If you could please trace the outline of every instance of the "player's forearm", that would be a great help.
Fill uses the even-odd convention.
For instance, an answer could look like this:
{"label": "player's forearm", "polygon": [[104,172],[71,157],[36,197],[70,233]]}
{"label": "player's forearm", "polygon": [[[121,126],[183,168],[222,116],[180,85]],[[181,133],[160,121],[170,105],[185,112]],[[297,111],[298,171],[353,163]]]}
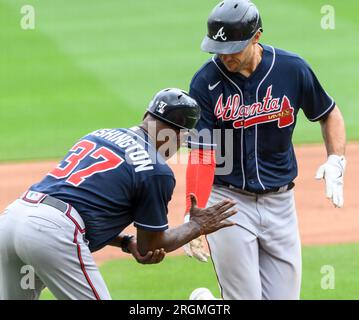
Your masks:
{"label": "player's forearm", "polygon": [[181,247],[188,242],[200,236],[201,235],[200,226],[196,223],[191,221],[174,228],[169,229],[163,232],[157,233],[155,237],[149,237],[145,234],[138,230],[137,235],[137,246],[140,253],[144,254],[149,251],[154,251],[155,249],[162,248],[167,252],[173,251]]}
{"label": "player's forearm", "polygon": [[336,106],[326,119],[320,122],[321,126],[322,133],[328,156],[333,154],[338,155],[344,155],[345,152],[346,136],[344,120],[340,111],[338,107]]}

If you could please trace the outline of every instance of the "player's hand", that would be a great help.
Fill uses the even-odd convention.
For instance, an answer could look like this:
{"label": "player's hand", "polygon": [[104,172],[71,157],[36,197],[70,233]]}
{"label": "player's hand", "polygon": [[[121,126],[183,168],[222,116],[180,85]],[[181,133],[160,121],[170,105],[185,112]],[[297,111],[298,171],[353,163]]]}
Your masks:
{"label": "player's hand", "polygon": [[128,248],[131,253],[138,263],[145,264],[156,264],[161,262],[164,258],[166,254],[166,253],[163,248],[152,251],[147,252],[145,256],[142,256],[139,252],[137,248],[137,243],[136,238],[132,239],[128,246]]}
{"label": "player's hand", "polygon": [[344,156],[330,155],[327,160],[325,164],[321,165],[317,171],[315,178],[318,179],[324,179],[326,186],[326,197],[332,201],[335,207],[339,208],[343,206],[344,202],[343,191],[344,177],[344,173],[346,165],[346,161]]}
{"label": "player's hand", "polygon": [[205,250],[204,244],[203,237],[199,237],[195,239],[184,245],[183,248],[187,256],[191,257],[195,257],[198,260],[202,262],[207,262],[209,257],[210,257],[209,253]]}
{"label": "player's hand", "polygon": [[225,227],[229,227],[235,225],[235,223],[227,220],[225,220],[238,212],[235,210],[230,210],[236,203],[232,200],[227,199],[219,202],[211,207],[201,209],[197,207],[197,200],[194,194],[191,194],[190,197],[191,201],[190,216],[190,222],[194,222],[199,227],[200,235],[204,235],[209,234],[218,230]]}
{"label": "player's hand", "polygon": [[[205,249],[203,243],[203,237],[199,237],[195,239],[184,245],[183,248],[187,256],[191,257],[195,257],[197,259],[202,262],[207,262],[210,256]],[[184,223],[189,222],[190,218],[190,214],[186,214],[184,218]]]}

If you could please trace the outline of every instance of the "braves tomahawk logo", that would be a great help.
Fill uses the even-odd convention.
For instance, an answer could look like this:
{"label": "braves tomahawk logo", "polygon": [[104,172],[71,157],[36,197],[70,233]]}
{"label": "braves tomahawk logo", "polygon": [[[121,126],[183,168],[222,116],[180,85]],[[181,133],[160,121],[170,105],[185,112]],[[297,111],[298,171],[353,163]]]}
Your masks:
{"label": "braves tomahawk logo", "polygon": [[218,30],[217,34],[212,37],[214,40],[218,40],[216,39],[220,38],[224,41],[228,40],[227,39],[226,35],[225,37],[225,32],[223,31],[224,27],[222,27]]}
{"label": "braves tomahawk logo", "polygon": [[157,112],[161,114],[163,114],[165,110],[165,108],[167,105],[168,104],[162,101],[161,100],[157,108]]}
{"label": "braves tomahawk logo", "polygon": [[263,98],[263,102],[257,102],[250,105],[241,105],[240,97],[239,94],[231,95],[228,97],[224,106],[223,101],[223,93],[218,97],[214,111],[215,116],[222,121],[233,121],[233,128],[240,128],[242,127],[247,128],[257,124],[278,121],[278,127],[281,128],[291,125],[294,121],[294,109],[291,105],[289,98],[285,95],[282,98],[280,104],[280,98],[272,98],[272,86],[268,86],[265,97]]}

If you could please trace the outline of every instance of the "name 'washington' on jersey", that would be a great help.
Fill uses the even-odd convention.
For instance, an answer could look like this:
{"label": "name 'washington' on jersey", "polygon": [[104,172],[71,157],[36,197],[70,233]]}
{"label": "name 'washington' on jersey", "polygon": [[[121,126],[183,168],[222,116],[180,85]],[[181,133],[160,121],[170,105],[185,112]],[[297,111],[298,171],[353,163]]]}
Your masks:
{"label": "name 'washington' on jersey", "polygon": [[[233,168],[230,174],[215,175],[214,183],[221,185],[230,185],[253,192],[277,188],[285,185],[294,180],[297,175],[297,165],[292,142],[292,136],[299,110],[302,109],[306,117],[311,121],[317,121],[323,119],[335,106],[334,100],[325,92],[309,65],[300,57],[292,53],[261,44],[263,48],[262,59],[256,69],[248,78],[238,73],[229,72],[216,55],[206,62],[194,76],[190,86],[190,95],[195,98],[201,107],[201,117],[196,128],[200,132],[204,129],[210,132],[209,141],[204,141],[204,135],[193,135],[188,143],[191,148],[217,148],[216,156],[220,155],[225,161],[233,160]],[[231,129],[233,136],[233,145],[226,144],[226,129]],[[213,134],[217,130],[219,134]]]}
{"label": "name 'washington' on jersey", "polygon": [[54,170],[49,173],[42,181],[32,186],[31,190],[47,194],[70,204],[78,211],[84,221],[86,228],[86,236],[91,251],[95,251],[103,247],[110,242],[125,228],[133,222],[136,227],[151,231],[162,231],[168,228],[168,203],[171,199],[175,183],[175,179],[172,171],[154,147],[153,143],[145,132],[138,127],[128,129],[103,129],[92,132],[78,141]]}

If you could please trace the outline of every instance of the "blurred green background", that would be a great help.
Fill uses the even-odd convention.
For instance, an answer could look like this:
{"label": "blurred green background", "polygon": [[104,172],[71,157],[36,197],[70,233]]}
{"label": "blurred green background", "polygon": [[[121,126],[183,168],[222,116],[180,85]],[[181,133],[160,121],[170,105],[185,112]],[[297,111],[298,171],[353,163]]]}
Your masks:
{"label": "blurred green background", "polygon": [[[78,0],[67,2],[56,0],[29,0],[25,3],[34,6],[36,14],[35,30],[23,30],[20,26],[22,0],[0,0],[0,116],[1,120],[0,133],[0,161],[13,160],[58,158],[64,154],[76,139],[90,131],[102,127],[124,127],[139,123],[146,106],[155,92],[164,87],[179,87],[187,89],[192,76],[210,55],[200,52],[199,45],[206,32],[206,18],[217,0],[196,1],[190,0],[139,0],[135,1],[125,0]],[[261,11],[264,27],[262,42],[298,53],[310,63],[328,93],[334,97],[344,113],[350,141],[359,139],[358,120],[355,103],[359,100],[359,93],[356,89],[357,80],[359,48],[356,38],[359,30],[358,15],[359,4],[357,0],[303,0],[299,2],[292,0],[259,0],[255,2]],[[295,142],[300,143],[316,142],[321,140],[319,125],[310,123],[301,115],[295,135]],[[322,16],[321,7],[329,4],[335,7],[335,30],[323,30],[320,24]]]}
{"label": "blurred green background", "polygon": [[[208,287],[216,297],[221,298],[214,270],[211,262],[203,263],[185,256],[176,257],[168,257],[161,263],[157,265],[140,265],[132,259],[123,259],[115,261],[108,261],[100,268],[113,299],[122,299],[126,300],[135,299],[147,300],[156,299],[188,299],[193,289],[200,287]],[[359,300],[359,259],[359,244],[346,244],[344,245],[317,246],[303,247],[303,273],[301,299],[342,299]],[[334,287],[328,286],[328,270],[334,270],[333,279]],[[53,295],[46,289],[42,295],[42,299],[53,299]]]}
{"label": "blurred green background", "polygon": [[[103,127],[124,127],[134,125],[140,121],[145,108],[155,92],[164,87],[180,87],[186,90],[193,75],[210,55],[200,52],[199,45],[206,32],[206,18],[217,0],[151,0],[105,0],[76,0],[72,1],[54,0],[0,0],[0,161],[16,161],[60,158],[76,139],[90,131]],[[335,99],[344,114],[349,140],[359,140],[357,103],[359,96],[358,90],[359,48],[357,37],[359,30],[358,12],[359,0],[270,0],[255,0],[261,12],[264,28],[263,43],[298,53],[310,63],[324,87]],[[142,266],[126,259],[108,262],[100,268],[114,298],[125,299],[186,299],[194,288],[204,286],[210,288],[218,296],[217,284],[211,264],[201,264],[185,257],[169,257],[159,266]],[[359,244],[337,246],[307,247],[303,249],[304,272],[302,299],[357,299],[359,294],[358,259]],[[295,143],[311,143],[321,141],[319,125],[310,123],[301,114],[295,133]],[[336,290],[320,289],[320,267],[327,264],[332,265],[337,269]],[[20,27],[21,7],[25,4],[33,5],[36,13],[36,30],[24,30]],[[332,5],[335,9],[335,30],[323,30],[320,24],[322,16],[320,10],[323,5]],[[52,298],[46,290],[42,298]]]}

